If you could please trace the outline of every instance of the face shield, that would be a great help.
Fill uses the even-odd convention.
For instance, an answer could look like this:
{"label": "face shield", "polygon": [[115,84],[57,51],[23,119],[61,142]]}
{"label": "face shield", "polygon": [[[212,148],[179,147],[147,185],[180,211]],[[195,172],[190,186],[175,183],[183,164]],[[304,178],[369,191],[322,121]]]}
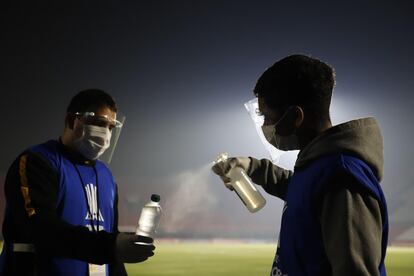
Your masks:
{"label": "face shield", "polygon": [[112,119],[105,115],[103,116],[96,115],[94,112],[88,112],[78,113],[78,112],[74,114],[79,116],[84,124],[102,127],[107,127],[111,132],[110,145],[103,154],[99,156],[99,160],[100,160],[108,164],[110,164],[122,129],[125,121],[125,116],[117,114],[118,119]]}
{"label": "face shield", "polygon": [[260,114],[259,109],[258,100],[259,99],[255,98],[245,103],[244,105],[248,112],[252,120],[255,125],[256,130],[260,138],[260,139],[268,152],[273,163],[278,163],[280,156],[285,153],[284,152],[276,148],[271,144],[268,142],[264,135],[262,130],[262,126],[264,123],[264,117]]}

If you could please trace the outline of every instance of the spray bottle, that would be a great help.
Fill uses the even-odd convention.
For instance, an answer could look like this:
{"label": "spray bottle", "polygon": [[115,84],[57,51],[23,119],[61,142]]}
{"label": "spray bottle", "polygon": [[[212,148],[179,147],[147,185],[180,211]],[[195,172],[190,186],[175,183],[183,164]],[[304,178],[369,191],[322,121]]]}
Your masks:
{"label": "spray bottle", "polygon": [[[241,200],[250,212],[254,213],[263,208],[266,203],[266,200],[256,188],[252,181],[245,171],[241,168],[236,166],[230,169],[226,175],[231,181],[227,184],[232,187]],[[215,164],[226,161],[228,158],[228,153],[221,153],[218,157],[214,163]]]}
{"label": "spray bottle", "polygon": [[151,237],[155,234],[157,226],[158,226],[162,211],[160,204],[159,205],[160,200],[160,196],[156,194],[151,194],[151,201],[146,204],[143,208],[138,222],[138,226],[136,230],[136,235]]}

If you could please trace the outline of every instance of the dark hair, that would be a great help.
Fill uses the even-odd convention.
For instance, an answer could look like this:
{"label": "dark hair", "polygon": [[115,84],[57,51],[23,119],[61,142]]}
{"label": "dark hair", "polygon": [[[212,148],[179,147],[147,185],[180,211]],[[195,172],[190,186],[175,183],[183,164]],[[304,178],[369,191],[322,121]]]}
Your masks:
{"label": "dark hair", "polygon": [[115,102],[113,98],[107,93],[102,90],[96,89],[89,89],[81,91],[72,98],[70,103],[67,108],[67,112],[70,113],[82,112],[91,111],[91,109],[102,107],[107,107],[114,112],[117,112],[117,107]]}
{"label": "dark hair", "polygon": [[278,61],[264,72],[258,80],[253,93],[258,97],[263,97],[266,105],[273,109],[278,108],[285,108],[291,105],[297,105],[303,108],[317,120],[329,119],[329,109],[332,93],[335,83],[335,76],[334,69],[327,64],[317,59],[304,55],[295,55],[289,56]]}

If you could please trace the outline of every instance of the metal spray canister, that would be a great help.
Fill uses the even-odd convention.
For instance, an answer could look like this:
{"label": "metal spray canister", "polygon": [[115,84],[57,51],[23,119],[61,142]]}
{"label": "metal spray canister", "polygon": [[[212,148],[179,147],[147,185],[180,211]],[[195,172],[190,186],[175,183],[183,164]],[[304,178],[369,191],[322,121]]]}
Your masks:
{"label": "metal spray canister", "polygon": [[[231,181],[227,185],[231,186],[249,211],[253,213],[258,211],[265,206],[266,202],[265,198],[262,195],[257,189],[250,178],[245,171],[241,168],[237,166],[232,168],[228,171],[226,175]],[[214,164],[225,161],[229,158],[227,153],[221,153],[218,157]]]}

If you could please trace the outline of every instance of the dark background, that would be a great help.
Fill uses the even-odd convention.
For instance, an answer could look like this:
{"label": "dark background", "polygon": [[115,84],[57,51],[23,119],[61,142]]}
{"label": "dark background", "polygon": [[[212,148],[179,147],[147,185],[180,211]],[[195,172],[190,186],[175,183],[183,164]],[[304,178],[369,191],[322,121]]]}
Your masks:
{"label": "dark background", "polygon": [[[209,171],[208,165],[222,150],[234,155],[268,156],[242,104],[253,97],[252,88],[262,72],[277,60],[293,53],[304,53],[320,58],[333,66],[338,74],[331,111],[334,124],[365,116],[375,116],[381,125],[385,146],[385,178],[382,185],[389,204],[393,237],[397,240],[409,240],[414,222],[414,192],[412,176],[413,106],[414,71],[413,66],[414,34],[413,5],[411,1],[344,1],[340,2],[294,1],[130,1],[119,2],[69,1],[65,4],[22,3],[20,7],[2,7],[0,21],[1,44],[0,77],[2,134],[1,138],[0,183],[3,183],[8,167],[16,156],[26,147],[59,136],[62,131],[66,107],[74,93],[87,88],[102,88],[113,95],[126,120],[111,166],[120,188],[120,225],[135,226],[141,207],[153,192],[161,193],[164,212],[160,234],[165,236],[192,237],[276,238],[278,233],[282,201],[266,195],[268,205],[256,215],[248,213],[234,193],[227,191],[218,178]],[[292,168],[296,153],[287,153],[281,157],[279,165]]]}

